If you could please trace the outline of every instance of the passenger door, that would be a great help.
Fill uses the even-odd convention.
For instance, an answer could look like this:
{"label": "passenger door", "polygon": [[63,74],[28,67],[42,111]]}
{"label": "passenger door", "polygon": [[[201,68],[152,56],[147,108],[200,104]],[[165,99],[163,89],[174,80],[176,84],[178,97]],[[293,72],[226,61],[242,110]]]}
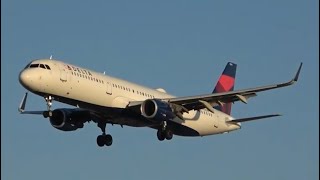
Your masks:
{"label": "passenger door", "polygon": [[106,92],[107,94],[112,95],[112,86],[110,82],[107,82],[106,85]]}
{"label": "passenger door", "polygon": [[60,79],[62,82],[66,82],[67,80],[67,75],[68,73],[66,69],[62,66],[60,66]]}

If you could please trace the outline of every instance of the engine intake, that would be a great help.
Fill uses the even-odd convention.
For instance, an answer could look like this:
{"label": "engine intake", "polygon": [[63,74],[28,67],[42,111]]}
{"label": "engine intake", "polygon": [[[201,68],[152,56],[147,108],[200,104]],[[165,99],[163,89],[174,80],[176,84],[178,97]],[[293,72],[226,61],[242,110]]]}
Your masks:
{"label": "engine intake", "polygon": [[161,101],[162,100],[156,99],[148,99],[143,102],[141,106],[141,112],[143,116],[152,121],[156,122],[160,122],[168,120],[171,120],[177,116],[174,114],[172,109],[169,103]]}
{"label": "engine intake", "polygon": [[52,116],[50,117],[50,121],[51,125],[57,129],[64,131],[73,131],[84,126],[83,124],[89,119],[90,119],[90,114],[86,111],[82,111],[75,109],[57,109],[53,111],[52,112]]}

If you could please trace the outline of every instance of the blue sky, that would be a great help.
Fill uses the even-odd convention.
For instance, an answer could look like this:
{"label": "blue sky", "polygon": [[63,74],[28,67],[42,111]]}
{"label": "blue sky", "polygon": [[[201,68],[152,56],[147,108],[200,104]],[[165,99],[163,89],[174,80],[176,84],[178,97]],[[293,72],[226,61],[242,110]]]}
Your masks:
{"label": "blue sky", "polygon": [[[69,1],[3,0],[1,4],[1,137],[1,177],[5,179],[44,179],[49,180],[68,179],[214,179],[319,179],[319,28],[319,2],[315,0],[224,1]],[[190,138],[176,136],[170,141],[159,142],[154,129],[113,126],[109,125],[106,130],[113,135],[114,142],[111,148],[99,148],[96,144],[96,136],[101,133],[94,123],[87,124],[84,129],[73,132],[61,132],[51,126],[47,119],[37,116],[18,114],[17,109],[25,90],[18,82],[18,73],[29,61],[39,58],[49,58],[51,54],[57,59],[112,75],[150,87],[162,87],[170,93],[178,96],[195,95],[211,92],[226,63],[230,61],[238,64],[237,78],[235,89],[245,88],[281,82],[291,79],[296,71],[300,62],[304,63],[299,82],[291,87],[260,93],[257,97],[250,99],[247,105],[237,103],[233,106],[232,115],[238,118],[280,112],[283,116],[266,120],[244,123],[241,130],[224,135]],[[37,110],[46,108],[44,99],[30,93],[27,104],[28,109]],[[55,102],[53,108],[71,107]]]}

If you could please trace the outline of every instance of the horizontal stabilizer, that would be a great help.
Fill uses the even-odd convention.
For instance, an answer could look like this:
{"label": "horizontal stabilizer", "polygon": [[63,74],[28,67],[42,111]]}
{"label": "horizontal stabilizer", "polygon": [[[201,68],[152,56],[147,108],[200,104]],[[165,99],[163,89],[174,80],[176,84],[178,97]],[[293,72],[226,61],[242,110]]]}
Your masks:
{"label": "horizontal stabilizer", "polygon": [[269,115],[259,116],[254,117],[244,118],[237,119],[230,121],[227,122],[229,123],[233,123],[244,122],[249,121],[262,119],[267,118],[278,116],[282,116],[279,114],[273,114]]}

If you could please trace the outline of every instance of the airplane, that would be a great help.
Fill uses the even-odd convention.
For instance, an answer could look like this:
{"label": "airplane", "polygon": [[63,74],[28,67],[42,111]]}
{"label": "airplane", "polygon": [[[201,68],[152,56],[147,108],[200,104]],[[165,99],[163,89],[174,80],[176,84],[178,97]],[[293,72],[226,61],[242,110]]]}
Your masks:
{"label": "airplane", "polygon": [[[59,60],[55,60],[50,57],[50,59],[39,59],[31,61],[19,74],[19,81],[24,88],[31,92],[44,98],[47,106],[47,110],[37,111],[25,111],[28,92],[25,93],[18,109],[21,114],[32,114],[43,115],[44,118],[48,118],[52,126],[57,129],[63,131],[73,131],[83,128],[85,123],[91,121],[95,122],[102,132],[96,139],[97,145],[100,147],[112,145],[113,139],[111,135],[106,133],[106,124],[136,127],[148,127],[156,130],[157,137],[160,141],[173,139],[173,135],[184,136],[203,136],[227,133],[236,130],[241,129],[241,123],[249,121],[279,116],[281,114],[274,114],[236,119],[231,116],[231,107],[233,103],[238,101],[246,103],[248,99],[255,96],[260,92],[292,85],[297,82],[302,65],[301,63],[293,79],[287,82],[258,87],[239,90],[234,90],[234,86],[237,64],[228,62],[217,83],[212,93],[182,97],[176,97],[171,95],[161,88],[156,89],[150,88],[124,80],[64,62]],[[53,101],[61,102],[76,107],[74,108],[60,108],[52,110],[51,108]]]}

